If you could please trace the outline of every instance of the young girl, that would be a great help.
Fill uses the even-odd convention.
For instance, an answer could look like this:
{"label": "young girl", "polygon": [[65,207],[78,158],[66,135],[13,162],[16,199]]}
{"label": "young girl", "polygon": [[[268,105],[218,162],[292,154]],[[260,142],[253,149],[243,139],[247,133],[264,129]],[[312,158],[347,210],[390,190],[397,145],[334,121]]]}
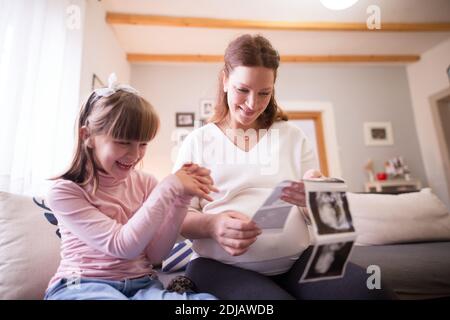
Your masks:
{"label": "young girl", "polygon": [[209,201],[209,191],[216,191],[208,170],[193,164],[187,164],[158,183],[154,177],[133,169],[144,158],[148,142],[155,137],[159,124],[158,117],[150,104],[131,87],[117,84],[111,77],[109,87],[94,91],[82,108],[78,122],[79,137],[75,154],[70,168],[58,178],[48,195],[48,203],[58,220],[62,238],[60,266],[51,280],[44,299],[216,299],[211,294],[187,292],[181,294],[165,290],[152,269],[152,264],[157,264],[168,254],[176,240],[189,203],[193,195]]}

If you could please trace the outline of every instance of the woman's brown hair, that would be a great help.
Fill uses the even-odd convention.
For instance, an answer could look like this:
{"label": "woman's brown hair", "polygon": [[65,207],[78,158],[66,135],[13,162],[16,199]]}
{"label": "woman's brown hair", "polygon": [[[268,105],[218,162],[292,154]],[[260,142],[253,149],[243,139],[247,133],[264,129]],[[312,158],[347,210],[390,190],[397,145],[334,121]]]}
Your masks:
{"label": "woman's brown hair", "polygon": [[150,141],[155,137],[159,127],[159,118],[151,104],[137,94],[120,90],[107,97],[98,96],[94,91],[89,97],[82,107],[77,122],[77,139],[76,146],[72,162],[68,170],[61,175],[52,179],[64,179],[72,181],[82,186],[94,182],[93,193],[98,188],[98,172],[102,170],[98,166],[94,160],[94,156],[93,149],[88,147],[86,142],[81,136],[81,128],[86,127],[90,136],[105,134],[110,136],[114,139],[133,141]]}
{"label": "woman's brown hair", "polygon": [[[266,38],[260,35],[251,36],[253,35],[246,34],[239,37],[231,42],[226,49],[224,57],[224,66],[219,76],[219,86],[217,99],[213,116],[208,122],[219,123],[225,119],[229,111],[229,107],[227,101],[227,94],[223,89],[223,83],[224,77],[228,77],[235,67],[241,66],[252,67],[264,67],[273,70],[275,80],[277,75],[277,70],[279,66],[280,58],[278,53]],[[269,128],[275,121],[288,120],[287,116],[277,104],[274,95],[274,90],[272,90],[272,94],[269,102],[264,112],[258,117],[257,121],[260,128]]]}

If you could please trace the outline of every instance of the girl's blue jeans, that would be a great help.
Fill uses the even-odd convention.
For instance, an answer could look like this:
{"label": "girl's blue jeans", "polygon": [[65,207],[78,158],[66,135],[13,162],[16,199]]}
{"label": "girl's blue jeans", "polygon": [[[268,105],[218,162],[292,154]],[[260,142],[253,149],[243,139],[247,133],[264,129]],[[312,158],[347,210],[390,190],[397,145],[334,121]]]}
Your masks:
{"label": "girl's blue jeans", "polygon": [[64,278],[52,285],[46,292],[44,299],[49,300],[216,300],[217,298],[207,293],[200,293],[188,292],[181,294],[174,292],[170,292],[164,289],[163,285],[155,275],[148,275],[143,277],[118,281],[95,279],[85,278],[81,278],[74,282],[70,282]]}

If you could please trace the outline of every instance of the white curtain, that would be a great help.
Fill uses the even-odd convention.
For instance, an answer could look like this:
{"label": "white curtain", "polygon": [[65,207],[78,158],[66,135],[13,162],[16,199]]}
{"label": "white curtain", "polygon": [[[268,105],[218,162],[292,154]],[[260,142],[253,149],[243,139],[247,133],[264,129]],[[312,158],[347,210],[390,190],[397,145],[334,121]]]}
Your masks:
{"label": "white curtain", "polygon": [[59,173],[67,166],[72,154],[74,137],[74,124],[79,106],[79,87],[82,51],[82,43],[83,23],[74,23],[73,19],[81,18],[84,8],[84,0],[0,0],[0,183],[0,190],[15,193],[34,195],[44,195],[50,183],[49,178]]}

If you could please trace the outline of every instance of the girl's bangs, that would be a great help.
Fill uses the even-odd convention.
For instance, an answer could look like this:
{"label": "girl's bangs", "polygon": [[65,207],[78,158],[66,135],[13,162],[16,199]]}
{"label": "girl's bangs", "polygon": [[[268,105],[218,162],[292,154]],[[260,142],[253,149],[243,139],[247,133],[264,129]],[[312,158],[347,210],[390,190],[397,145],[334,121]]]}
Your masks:
{"label": "girl's bangs", "polygon": [[124,101],[117,106],[117,116],[108,134],[114,138],[119,140],[140,141],[149,141],[153,139],[157,132],[159,124],[159,120],[151,105],[146,101],[139,97],[133,97],[135,101]]}

